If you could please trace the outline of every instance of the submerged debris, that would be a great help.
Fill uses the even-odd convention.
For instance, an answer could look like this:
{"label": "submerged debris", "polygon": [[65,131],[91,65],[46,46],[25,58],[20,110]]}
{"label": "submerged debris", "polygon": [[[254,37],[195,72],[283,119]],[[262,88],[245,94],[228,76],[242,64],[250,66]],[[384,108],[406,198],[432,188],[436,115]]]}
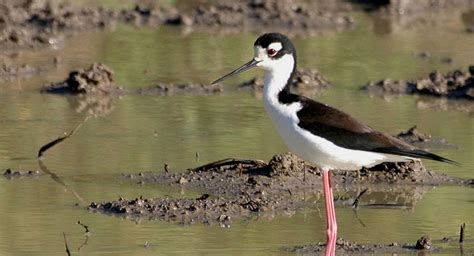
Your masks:
{"label": "submerged debris", "polygon": [[437,71],[430,73],[428,78],[422,78],[410,81],[384,79],[376,83],[370,82],[362,88],[364,90],[372,94],[380,95],[385,93],[394,94],[412,94],[429,95],[439,97],[444,97],[452,99],[463,99],[474,100],[474,66],[470,66],[468,72],[464,72],[460,70],[453,71],[443,74]]}
{"label": "submerged debris", "polygon": [[[307,96],[311,96],[320,93],[326,89],[332,86],[332,85],[318,70],[305,68],[306,69],[298,69],[295,73],[292,83],[292,89],[299,93]],[[263,78],[259,77],[256,77],[251,80],[243,83],[238,87],[241,89],[246,90],[250,89],[260,93],[263,89],[264,83]]]}
{"label": "submerged debris", "polygon": [[20,65],[16,65],[9,62],[2,62],[0,65],[0,82],[17,79],[17,78],[22,77],[26,77],[34,75],[38,73],[39,73],[39,69],[30,66],[26,64]]}
{"label": "submerged debris", "polygon": [[21,170],[13,170],[9,168],[7,169],[6,169],[3,175],[8,179],[24,177],[37,177],[41,175],[40,171],[34,170],[25,171]]}

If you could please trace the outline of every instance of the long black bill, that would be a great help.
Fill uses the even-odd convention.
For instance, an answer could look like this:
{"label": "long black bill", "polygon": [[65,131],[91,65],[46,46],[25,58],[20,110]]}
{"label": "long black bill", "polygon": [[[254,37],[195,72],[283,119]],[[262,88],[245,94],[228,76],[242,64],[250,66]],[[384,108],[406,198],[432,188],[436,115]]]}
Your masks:
{"label": "long black bill", "polygon": [[256,66],[256,65],[260,62],[252,58],[252,60],[246,63],[230,73],[218,79],[211,83],[211,84],[215,84],[222,81],[226,80],[231,77],[245,71],[250,69]]}

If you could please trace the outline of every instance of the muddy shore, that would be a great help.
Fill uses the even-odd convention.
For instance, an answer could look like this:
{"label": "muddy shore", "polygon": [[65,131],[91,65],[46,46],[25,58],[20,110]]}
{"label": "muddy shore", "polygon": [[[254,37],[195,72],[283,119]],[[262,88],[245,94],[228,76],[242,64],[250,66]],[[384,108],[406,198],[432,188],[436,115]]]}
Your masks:
{"label": "muddy shore", "polygon": [[278,1],[274,0],[249,0],[236,2],[220,1],[194,4],[191,10],[180,10],[175,7],[150,1],[136,1],[135,6],[130,9],[115,10],[100,6],[81,6],[65,1],[43,0],[22,0],[16,1],[0,0],[0,45],[5,49],[13,49],[34,48],[47,45],[61,45],[64,41],[64,37],[71,33],[95,29],[113,28],[118,22],[139,26],[182,25],[186,26],[235,28],[251,30],[277,28],[291,32],[300,31],[304,34],[327,30],[343,29],[351,27],[355,20],[347,14],[348,4],[343,2],[333,3],[308,3],[303,1],[293,0]]}
{"label": "muddy shore", "polygon": [[124,9],[119,11],[110,9],[100,6],[79,6],[66,1],[42,0],[20,0],[16,1],[0,0],[0,24],[2,24],[0,32],[0,45],[5,49],[12,49],[35,48],[39,46],[52,45],[59,45],[64,42],[64,37],[71,33],[95,29],[100,29],[113,27],[118,22],[122,22],[137,25],[159,25],[171,23],[175,23],[179,16],[178,11],[174,8],[165,8],[156,4],[150,4],[145,7],[139,3],[132,9]]}

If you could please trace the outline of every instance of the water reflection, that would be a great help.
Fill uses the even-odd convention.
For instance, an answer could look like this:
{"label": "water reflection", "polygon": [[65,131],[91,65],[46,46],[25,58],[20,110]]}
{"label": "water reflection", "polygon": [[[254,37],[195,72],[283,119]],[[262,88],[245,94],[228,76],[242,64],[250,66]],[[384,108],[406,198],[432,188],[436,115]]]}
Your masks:
{"label": "water reflection", "polygon": [[89,94],[69,95],[65,96],[70,107],[72,109],[77,113],[81,113],[88,116],[99,117],[104,117],[110,114],[114,110],[116,101],[119,100],[119,96],[103,93],[99,93],[97,94]]}

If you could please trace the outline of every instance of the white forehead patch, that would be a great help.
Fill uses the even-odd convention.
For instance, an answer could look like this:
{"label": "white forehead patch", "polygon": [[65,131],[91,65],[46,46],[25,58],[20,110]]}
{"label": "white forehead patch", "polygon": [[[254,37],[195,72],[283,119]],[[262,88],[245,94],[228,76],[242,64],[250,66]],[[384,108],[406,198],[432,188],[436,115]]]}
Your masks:
{"label": "white forehead patch", "polygon": [[276,42],[272,43],[267,47],[273,49],[277,51],[280,51],[283,47],[281,43],[279,42]]}

